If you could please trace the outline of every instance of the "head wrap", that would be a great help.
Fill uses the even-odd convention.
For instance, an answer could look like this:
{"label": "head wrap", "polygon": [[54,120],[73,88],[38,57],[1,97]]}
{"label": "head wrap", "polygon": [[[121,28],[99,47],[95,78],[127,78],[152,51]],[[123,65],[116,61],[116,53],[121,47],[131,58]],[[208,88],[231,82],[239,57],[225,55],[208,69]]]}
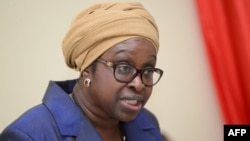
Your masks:
{"label": "head wrap", "polygon": [[151,15],[140,3],[136,2],[126,2],[122,3],[102,3],[96,4],[86,9],[79,13],[73,21],[69,30],[64,39],[62,43],[62,48],[66,63],[69,67],[81,71],[87,67],[102,54],[107,50],[113,46],[121,42],[134,37],[142,37],[148,39],[154,46],[157,52],[159,47],[159,35],[156,23]]}

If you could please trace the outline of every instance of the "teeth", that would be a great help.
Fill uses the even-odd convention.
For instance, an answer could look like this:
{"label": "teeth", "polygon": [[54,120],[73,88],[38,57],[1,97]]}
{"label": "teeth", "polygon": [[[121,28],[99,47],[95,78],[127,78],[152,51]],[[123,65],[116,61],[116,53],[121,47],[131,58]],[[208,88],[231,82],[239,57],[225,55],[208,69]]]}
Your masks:
{"label": "teeth", "polygon": [[126,103],[132,105],[136,105],[137,104],[137,100],[125,100]]}

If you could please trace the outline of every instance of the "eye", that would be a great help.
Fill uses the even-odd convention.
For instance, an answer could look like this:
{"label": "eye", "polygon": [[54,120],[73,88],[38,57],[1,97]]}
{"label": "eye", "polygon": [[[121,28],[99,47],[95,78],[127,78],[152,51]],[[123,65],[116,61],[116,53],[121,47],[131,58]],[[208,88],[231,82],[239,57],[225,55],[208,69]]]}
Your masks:
{"label": "eye", "polygon": [[146,78],[152,78],[152,77],[154,73],[154,69],[152,68],[148,69],[145,69],[143,73],[143,76]]}
{"label": "eye", "polygon": [[124,64],[119,64],[121,65],[117,65],[116,68],[117,73],[125,75],[130,74],[134,71],[134,68],[132,66]]}

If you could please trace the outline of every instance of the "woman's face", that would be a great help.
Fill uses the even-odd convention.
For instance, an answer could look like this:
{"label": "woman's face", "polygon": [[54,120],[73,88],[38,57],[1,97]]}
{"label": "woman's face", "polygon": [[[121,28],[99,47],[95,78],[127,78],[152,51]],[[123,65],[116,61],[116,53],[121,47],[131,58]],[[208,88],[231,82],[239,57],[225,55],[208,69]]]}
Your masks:
{"label": "woman's face", "polygon": [[[146,86],[143,84],[140,75],[142,74],[138,74],[131,82],[127,83],[123,83],[116,80],[113,73],[114,69],[102,63],[97,62],[96,69],[95,73],[91,74],[92,81],[89,93],[91,100],[92,104],[91,110],[97,115],[104,118],[110,118],[116,120],[124,121],[128,121],[133,120],[141,109],[146,103],[150,96],[152,91],[152,86]],[[146,68],[151,68],[155,67],[156,61],[156,52],[151,42],[145,39],[141,38],[132,38],[116,45],[104,53],[100,58],[114,63],[126,63],[140,70]]]}

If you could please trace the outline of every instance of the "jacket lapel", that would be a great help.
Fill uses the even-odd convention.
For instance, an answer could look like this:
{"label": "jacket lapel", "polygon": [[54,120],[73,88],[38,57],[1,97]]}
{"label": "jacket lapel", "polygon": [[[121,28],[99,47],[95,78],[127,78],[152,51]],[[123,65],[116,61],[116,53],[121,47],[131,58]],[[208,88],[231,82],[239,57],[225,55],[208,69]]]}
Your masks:
{"label": "jacket lapel", "polygon": [[130,122],[126,123],[124,123],[124,128],[126,135],[127,140],[130,141],[161,141],[161,139],[159,137],[159,132],[157,127],[144,115],[146,113],[142,113],[140,112],[136,119]]}

